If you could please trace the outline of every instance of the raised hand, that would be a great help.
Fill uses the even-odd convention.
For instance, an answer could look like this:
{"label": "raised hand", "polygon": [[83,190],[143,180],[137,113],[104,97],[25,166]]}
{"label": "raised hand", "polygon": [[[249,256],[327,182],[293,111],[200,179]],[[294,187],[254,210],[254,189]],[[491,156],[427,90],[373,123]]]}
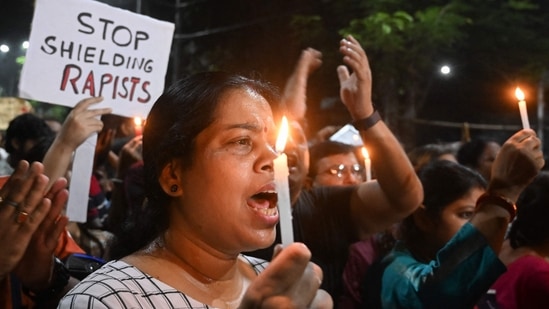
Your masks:
{"label": "raised hand", "polygon": [[291,117],[296,120],[300,120],[305,117],[306,109],[306,101],[307,85],[309,76],[321,66],[322,62],[322,53],[319,51],[312,48],[308,48],[303,50],[291,76],[288,79],[284,88],[282,99]]}
{"label": "raised hand", "polygon": [[68,198],[68,192],[66,189],[67,182],[64,178],[60,178],[53,184],[52,188],[46,195],[46,200],[51,201],[51,207],[48,213],[35,232],[21,260],[15,269],[14,272],[23,285],[37,291],[47,287],[49,284],[53,264],[54,254],[61,233],[66,232],[65,228],[68,222],[68,218],[63,215],[63,210]]}
{"label": "raised hand", "polygon": [[512,136],[504,143],[493,164],[491,178],[488,191],[499,191],[504,190],[506,191],[504,195],[514,200],[516,200],[522,191],[533,179],[543,167],[545,163],[541,147],[541,142],[534,131],[530,129],[523,129]]}
{"label": "raised hand", "polygon": [[4,278],[8,274],[14,270],[24,255],[35,232],[50,212],[51,202],[48,198],[44,198],[44,192],[48,182],[48,178],[43,173],[43,164],[36,162],[29,166],[29,163],[25,161],[20,161],[14,172],[0,191],[0,278]]}
{"label": "raised hand", "polygon": [[63,126],[60,132],[59,140],[63,143],[75,149],[91,135],[92,133],[101,131],[103,124],[99,117],[104,114],[109,114],[112,110],[109,108],[99,108],[95,109],[89,108],[94,104],[96,104],[102,101],[102,97],[91,97],[80,101],[72,110],[64,121]]}
{"label": "raised hand", "polygon": [[340,84],[340,95],[341,99],[346,106],[354,120],[365,118],[371,115],[374,110],[371,98],[372,86],[372,79],[371,72],[367,56],[365,52],[357,40],[353,36],[349,36],[341,40],[339,50],[343,55],[343,62],[351,68],[352,72],[351,74],[348,68],[343,65],[338,66],[337,71]]}

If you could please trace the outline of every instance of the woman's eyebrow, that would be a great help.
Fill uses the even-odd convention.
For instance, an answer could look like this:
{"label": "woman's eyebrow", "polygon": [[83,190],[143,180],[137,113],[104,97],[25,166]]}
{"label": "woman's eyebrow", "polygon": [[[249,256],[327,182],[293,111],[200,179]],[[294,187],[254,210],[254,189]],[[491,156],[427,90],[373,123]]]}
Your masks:
{"label": "woman's eyebrow", "polygon": [[234,129],[244,129],[256,132],[258,132],[262,131],[262,129],[258,124],[252,123],[246,122],[248,123],[244,123],[230,124],[225,126],[225,129],[229,130]]}

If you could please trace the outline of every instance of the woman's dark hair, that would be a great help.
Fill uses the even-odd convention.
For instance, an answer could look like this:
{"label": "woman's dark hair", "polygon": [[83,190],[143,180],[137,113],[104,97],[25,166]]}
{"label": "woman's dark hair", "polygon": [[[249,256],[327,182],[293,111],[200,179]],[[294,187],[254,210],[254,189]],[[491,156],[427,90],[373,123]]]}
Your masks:
{"label": "woman's dark hair", "polygon": [[490,141],[486,139],[482,138],[478,138],[465,143],[459,148],[456,157],[459,163],[468,167],[475,168],[479,168],[479,159]]}
{"label": "woman's dark hair", "polygon": [[517,215],[511,226],[508,237],[513,248],[517,248],[525,246],[536,246],[549,242],[549,225],[547,221],[549,217],[549,172],[543,171],[534,180],[521,194],[517,202]]}
{"label": "woman's dark hair", "polygon": [[[55,133],[48,125],[45,120],[34,114],[30,113],[24,113],[12,119],[9,124],[5,134],[5,150],[10,154],[9,163],[12,167],[16,167],[20,160],[26,160],[30,162],[38,161],[42,161],[45,154],[55,138]],[[29,140],[34,140],[35,146],[25,152],[22,147]],[[18,150],[12,145],[17,142],[21,147]]]}
{"label": "woman's dark hair", "polygon": [[318,161],[325,157],[334,155],[351,153],[355,156],[355,147],[351,145],[333,141],[324,141],[319,143],[315,144],[309,148],[310,156],[310,165],[309,172],[308,176],[313,179],[316,177]]}
{"label": "woman's dark hair", "polygon": [[[454,162],[446,160],[434,161],[425,166],[418,174],[424,190],[424,198],[423,203],[426,213],[433,218],[439,218],[440,214],[448,205],[464,196],[469,191],[474,188],[486,188],[487,184],[483,177],[477,172],[469,168]],[[400,227],[400,236],[405,242],[414,243],[420,240],[422,236],[415,225],[412,215],[405,218]]]}
{"label": "woman's dark hair", "polygon": [[440,144],[426,144],[417,147],[413,149],[407,154],[416,172],[418,172],[426,165],[433,161],[438,160],[442,156],[448,154],[454,155],[454,152],[449,146]]}
{"label": "woman's dark hair", "polygon": [[166,206],[170,198],[161,188],[158,179],[164,166],[174,159],[182,160],[183,168],[189,167],[193,164],[194,149],[197,136],[213,122],[215,112],[222,98],[228,91],[236,89],[249,89],[264,97],[271,105],[279,101],[278,93],[274,87],[267,83],[237,75],[221,72],[205,72],[189,76],[177,82],[158,98],[151,109],[146,121],[143,136],[143,154],[146,195],[147,199],[141,210],[134,210],[129,220],[125,223],[110,249],[110,258],[117,259],[139,250],[152,241],[168,228],[168,212]]}

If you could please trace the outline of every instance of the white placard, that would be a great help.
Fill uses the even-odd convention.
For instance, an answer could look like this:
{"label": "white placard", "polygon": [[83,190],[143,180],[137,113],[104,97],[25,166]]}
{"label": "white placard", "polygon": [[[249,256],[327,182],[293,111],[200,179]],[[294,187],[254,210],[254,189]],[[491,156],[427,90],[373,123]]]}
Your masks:
{"label": "white placard", "polygon": [[73,164],[70,181],[68,202],[66,212],[67,217],[72,221],[77,222],[86,222],[87,220],[89,193],[90,191],[91,175],[93,171],[93,163],[95,148],[97,141],[97,134],[93,134],[77,148],[74,155]]}
{"label": "white placard", "polygon": [[154,102],[164,90],[164,83],[174,29],[173,24],[148,17],[91,0],[37,0],[32,25],[29,44],[19,86],[20,97],[72,107],[83,98],[103,96],[104,100],[99,106],[112,108],[114,114],[132,117],[137,116],[145,118]]}
{"label": "white placard", "polygon": [[[22,70],[19,87],[20,97],[72,107],[83,98],[103,96],[104,100],[96,107],[111,107],[114,114],[130,117],[138,117],[145,118],[156,99],[162,94],[174,29],[173,24],[134,13],[91,0],[37,0],[25,63]],[[67,211],[70,221],[86,222],[89,188],[93,165],[93,156],[97,138],[96,134],[89,137],[75,152]]]}

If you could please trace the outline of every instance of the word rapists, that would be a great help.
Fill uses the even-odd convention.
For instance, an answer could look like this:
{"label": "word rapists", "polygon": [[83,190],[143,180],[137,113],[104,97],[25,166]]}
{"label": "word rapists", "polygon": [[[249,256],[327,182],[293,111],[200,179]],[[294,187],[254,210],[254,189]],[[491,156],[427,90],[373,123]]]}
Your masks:
{"label": "word rapists", "polygon": [[[103,96],[115,99],[126,99],[130,101],[136,100],[141,103],[147,103],[151,98],[148,88],[151,82],[139,76],[144,73],[151,73],[153,69],[153,59],[128,55],[127,52],[116,52],[98,48],[71,41],[59,40],[56,36],[52,35],[44,38],[44,44],[40,47],[41,51],[48,55],[70,60],[72,63],[66,64],[63,70],[60,86],[61,91],[71,90],[76,94],[87,93],[91,96]],[[83,12],[78,15],[77,19],[80,25],[78,32],[92,36],[98,36],[100,40],[109,41],[119,48],[129,49],[133,51],[138,51],[140,43],[149,40],[149,34],[144,31],[136,31],[127,26],[116,25],[115,21],[99,17],[95,18],[91,13]],[[140,74],[127,74],[133,76],[122,76],[110,73],[96,74],[93,69],[86,69],[81,64],[93,64],[98,67],[109,68],[124,68],[126,72],[144,72]]]}
{"label": "word rapists", "polygon": [[[61,91],[65,91],[68,85],[70,85],[75,94],[88,92],[90,96],[106,96],[109,94],[112,99],[122,98],[131,101],[135,98],[140,103],[146,103],[150,101],[151,96],[147,88],[150,84],[150,81],[143,81],[138,77],[119,76],[108,73],[101,74],[96,80],[93,70],[90,70],[86,76],[82,76],[82,71],[80,67],[76,65],[69,64],[64,67],[60,88]],[[136,92],[141,92],[136,96]]]}

